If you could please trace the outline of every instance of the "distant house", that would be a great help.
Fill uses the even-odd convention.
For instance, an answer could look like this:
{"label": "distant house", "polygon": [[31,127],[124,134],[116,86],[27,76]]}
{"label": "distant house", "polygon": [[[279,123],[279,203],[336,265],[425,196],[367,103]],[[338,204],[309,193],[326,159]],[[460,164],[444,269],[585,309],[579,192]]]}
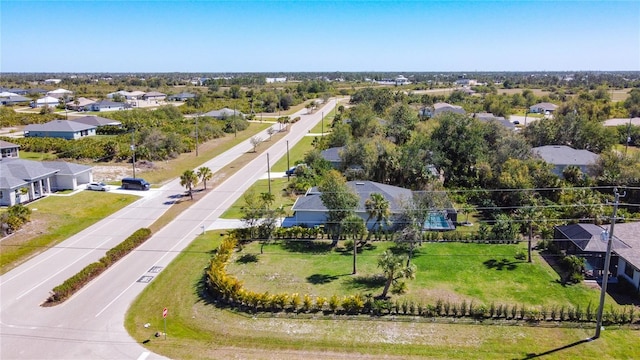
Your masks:
{"label": "distant house", "polygon": [[446,103],[439,102],[430,107],[426,107],[421,109],[419,113],[421,117],[429,117],[429,118],[437,116],[441,114],[449,112],[461,114],[466,114],[465,110],[461,106],[453,105]]}
{"label": "distant house", "polygon": [[569,166],[578,166],[583,173],[587,174],[591,173],[591,166],[596,164],[600,156],[587,150],[577,150],[565,145],[548,145],[539,147],[532,148],[532,153],[541,158],[546,162],[555,166],[553,173],[562,178],[564,169]]}
{"label": "distant house", "polygon": [[65,120],[54,120],[44,124],[35,124],[27,125],[24,129],[24,137],[46,137],[61,138],[69,140],[77,139],[88,136],[96,136],[96,126],[92,125],[88,125],[77,122]]}
{"label": "distant house", "polygon": [[47,92],[47,96],[49,96],[60,99],[61,98],[68,98],[72,96],[73,94],[73,92],[65,89],[60,88],[55,90]]}
{"label": "distant house", "polygon": [[20,145],[15,144],[2,140],[0,140],[0,150],[1,158],[18,158],[19,156],[19,149]]}
{"label": "distant house", "polygon": [[7,89],[6,91],[17,94],[18,95],[25,95],[29,94],[30,91],[26,89],[18,88],[10,88],[12,89]]}
{"label": "distant house", "polygon": [[13,158],[5,158],[0,161],[0,206],[11,206],[32,201],[45,196],[53,191],[64,190],[74,190],[92,181],[91,167],[64,162],[39,162]]}
{"label": "distant house", "polygon": [[[604,268],[604,258],[606,253],[607,243],[603,238],[605,229],[595,224],[571,224],[573,225],[558,226],[554,227],[554,240],[560,249],[569,255],[574,255],[582,257],[587,261],[587,276],[592,277],[598,277],[602,276]],[[616,236],[614,236],[612,247],[614,251],[631,248],[627,244],[623,242]],[[617,272],[618,259],[616,255],[612,259],[609,271],[615,275]]]}
{"label": "distant house", "polygon": [[99,112],[106,111],[115,111],[124,110],[130,107],[126,104],[121,102],[115,102],[107,100],[102,100],[88,105],[89,111],[95,111]]}
{"label": "distant house", "polygon": [[410,80],[403,76],[404,75],[400,75],[394,79],[396,85],[400,86],[401,85],[406,85],[411,84]]}
{"label": "distant house", "polygon": [[90,99],[83,97],[76,98],[78,99],[68,101],[66,104],[66,108],[70,110],[79,111],[85,111],[90,109],[90,105],[96,102],[95,100]]}
{"label": "distant house", "polygon": [[[355,213],[366,222],[369,217],[364,204],[374,192],[380,194],[389,202],[389,208],[391,215],[391,227],[397,227],[406,202],[412,199],[414,194],[411,190],[390,185],[367,181],[351,181],[346,184],[357,194],[359,201]],[[292,208],[294,215],[285,219],[281,226],[286,227],[297,225],[311,227],[325,224],[328,217],[328,210],[321,200],[321,192],[315,187],[309,190],[305,195],[297,198]],[[447,198],[446,205],[432,212],[424,224],[424,230],[450,230],[455,229],[454,224],[457,220],[457,213]],[[366,224],[370,230],[375,223],[375,219],[370,219]],[[446,193],[440,192],[436,196],[446,198]]]}
{"label": "distant house", "polygon": [[58,84],[63,80],[59,79],[47,79],[42,82],[45,84]]}
{"label": "distant house", "polygon": [[122,122],[115,120],[92,115],[93,116],[86,116],[69,120],[75,122],[97,127],[98,128],[104,126],[109,126],[122,127]]}
{"label": "distant house", "polygon": [[550,114],[554,112],[558,107],[557,105],[551,103],[545,102],[541,103],[540,103],[530,106],[529,111],[531,113]]}
{"label": "distant house", "polygon": [[640,293],[640,236],[640,222],[629,222],[615,225],[614,232],[615,237],[625,243],[629,247],[622,247],[614,248],[613,252],[618,255],[617,272],[618,278],[629,282],[638,293]]}
{"label": "distant house", "polygon": [[287,79],[286,77],[279,77],[273,78],[267,77],[266,79],[265,77],[265,82],[268,83],[284,83],[288,80]]}
{"label": "distant house", "polygon": [[195,98],[196,95],[192,93],[184,92],[177,94],[168,96],[167,99],[170,101],[186,101],[186,100]]}
{"label": "distant house", "polygon": [[508,120],[503,117],[499,117],[494,115],[491,113],[475,113],[471,116],[481,121],[485,122],[489,122],[493,121],[500,124],[509,130],[515,131],[516,129],[515,125]]}
{"label": "distant house", "polygon": [[206,113],[203,114],[203,116],[207,116],[212,117],[219,119],[225,119],[234,116],[239,116],[244,118],[245,114],[239,111],[227,108],[222,108],[222,109],[210,111]]}
{"label": "distant house", "polygon": [[147,100],[160,101],[165,99],[166,98],[166,94],[160,92],[152,91],[153,92],[148,92],[143,95],[142,98],[142,99]]}
{"label": "distant house", "polygon": [[35,108],[38,107],[56,107],[59,103],[60,102],[58,98],[50,96],[46,96],[46,97],[41,98],[31,102],[30,106]]}
{"label": "distant house", "polygon": [[326,160],[331,163],[332,167],[336,169],[341,169],[343,165],[341,154],[344,149],[344,147],[334,147],[321,151],[321,156]]}
{"label": "distant house", "polygon": [[3,105],[8,106],[20,104],[29,104],[31,101],[31,99],[20,95],[15,94],[11,95],[7,95],[7,93],[0,93],[0,103]]}

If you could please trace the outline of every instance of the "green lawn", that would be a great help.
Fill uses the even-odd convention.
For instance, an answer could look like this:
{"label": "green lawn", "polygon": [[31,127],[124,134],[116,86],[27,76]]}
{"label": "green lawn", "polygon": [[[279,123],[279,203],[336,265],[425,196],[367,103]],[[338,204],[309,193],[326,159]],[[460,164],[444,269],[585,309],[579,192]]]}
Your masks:
{"label": "green lawn", "polygon": [[331,131],[331,125],[335,116],[337,112],[337,107],[334,107],[329,113],[325,113],[324,116],[323,121],[319,122],[315,127],[311,129],[310,133],[322,133],[323,130],[325,134],[326,133]]}
{"label": "green lawn", "polygon": [[54,160],[58,158],[55,154],[49,153],[31,152],[25,151],[19,151],[19,156],[21,159],[37,161],[43,161]]}
{"label": "green lawn", "polygon": [[[203,268],[207,266],[211,250],[219,244],[222,232],[208,232],[198,238],[152,281],[132,305],[126,316],[125,325],[132,336],[150,350],[171,358],[192,359],[248,358],[327,359],[343,358],[362,359],[380,358],[391,359],[422,359],[427,358],[450,359],[519,359],[536,357],[548,352],[547,358],[578,359],[631,359],[636,355],[640,331],[607,328],[596,342],[580,342],[593,334],[593,324],[585,324],[585,328],[553,328],[522,326],[495,326],[443,323],[424,321],[392,321],[391,317],[350,320],[341,317],[310,319],[306,317],[255,317],[215,307],[203,293]],[[326,271],[339,275],[350,273],[350,267],[342,268],[351,257],[345,255],[335,254],[346,259],[338,263],[341,268],[335,270],[328,266],[310,271],[306,266],[296,268],[293,273],[280,273],[272,279],[262,279],[274,287],[291,279],[303,278],[305,273]],[[299,254],[280,251],[278,263],[287,263],[303,255],[307,257],[322,257],[326,255]],[[156,331],[164,331],[162,313],[164,307],[168,307],[167,327],[168,339],[152,337]],[[497,246],[496,254],[509,253],[510,246]],[[508,273],[516,270],[492,270],[510,277]],[[416,291],[417,280],[409,285],[411,293]],[[343,275],[333,282],[343,282],[351,275]],[[267,256],[261,255],[259,265],[266,265]],[[540,298],[556,296],[545,292],[536,295]],[[488,289],[484,292],[503,291],[499,289]],[[416,259],[434,259],[425,255]],[[473,256],[481,263],[484,257]],[[245,278],[260,276],[246,274]],[[297,291],[306,292],[304,286]],[[446,249],[452,244],[443,244]],[[478,246],[476,250],[485,250]],[[268,252],[274,252],[270,246]]]}
{"label": "green lawn", "polygon": [[[309,136],[305,136],[294,146],[290,146],[289,153],[289,162],[290,166],[294,165],[298,162],[302,162],[306,153],[313,149],[312,142],[317,137]],[[282,172],[286,171],[287,167],[287,159],[286,155],[285,155],[273,165],[272,164],[271,170],[275,172]]]}
{"label": "green lawn", "polygon": [[[413,260],[418,270],[416,279],[408,282],[409,290],[405,297],[414,301],[433,304],[438,299],[456,301],[467,300],[488,305],[492,302],[514,305],[524,304],[530,306],[549,305],[579,305],[584,308],[590,301],[596,305],[599,300],[599,292],[582,284],[563,286],[556,272],[540,257],[535,257],[535,263],[515,260],[514,255],[520,249],[525,249],[523,245],[508,244],[424,243],[416,252]],[[227,269],[245,283],[246,288],[258,291],[301,293],[327,297],[337,294],[371,293],[375,295],[382,293],[382,283],[367,281],[380,272],[375,263],[382,252],[393,245],[388,242],[375,242],[358,256],[358,276],[352,276],[352,253],[332,250],[321,241],[315,246],[305,247],[306,243],[299,243],[294,248],[272,243],[266,246],[257,263],[244,263],[232,262]],[[250,244],[243,249],[243,253],[260,254],[259,244]],[[612,299],[608,297],[608,303],[612,303]]]}
{"label": "green lawn", "polygon": [[31,221],[41,227],[37,230],[39,234],[31,238],[22,238],[27,235],[22,232],[3,240],[0,244],[2,250],[0,256],[0,272],[4,273],[17,265],[17,260],[24,260],[62,241],[101,220],[105,217],[126,206],[140,197],[132,195],[87,191],[83,191],[72,196],[50,196],[27,205],[32,210]]}

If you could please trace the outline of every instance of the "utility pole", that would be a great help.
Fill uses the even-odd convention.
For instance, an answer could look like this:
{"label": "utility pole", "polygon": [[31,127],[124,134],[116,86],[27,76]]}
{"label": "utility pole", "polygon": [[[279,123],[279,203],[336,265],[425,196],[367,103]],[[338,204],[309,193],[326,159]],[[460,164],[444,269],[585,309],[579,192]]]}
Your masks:
{"label": "utility pole", "polygon": [[289,142],[290,141],[286,140],[287,159],[287,176],[288,182],[290,179],[290,173],[289,171],[290,167],[289,150]]}
{"label": "utility pole", "polygon": [[134,141],[135,129],[132,131],[132,135],[130,148],[132,152],[132,156],[133,174],[133,178],[137,177],[136,176],[135,167],[136,160],[135,155],[135,151],[136,149]]}
{"label": "utility pole", "polygon": [[[595,334],[591,340],[594,340],[600,337],[600,333],[602,329],[602,321],[605,297],[607,289],[609,271],[614,231],[614,226],[617,219],[616,217],[618,208],[620,195],[617,188],[614,188],[614,202],[613,215],[611,219],[610,230],[602,233],[603,240],[608,241],[603,272],[600,299],[597,315],[597,320]],[[622,196],[626,196],[626,191]]]}

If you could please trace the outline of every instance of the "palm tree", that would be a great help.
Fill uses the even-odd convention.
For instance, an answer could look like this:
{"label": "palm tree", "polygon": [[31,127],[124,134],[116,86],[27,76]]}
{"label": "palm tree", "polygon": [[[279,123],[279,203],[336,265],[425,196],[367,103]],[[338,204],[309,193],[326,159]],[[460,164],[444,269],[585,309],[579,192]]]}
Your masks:
{"label": "palm tree", "polygon": [[342,227],[344,234],[351,235],[353,242],[353,270],[352,274],[356,275],[357,271],[357,250],[359,242],[367,231],[366,226],[362,218],[354,213],[352,213],[342,221]]}
{"label": "palm tree", "polygon": [[263,203],[265,207],[265,210],[269,210],[270,206],[272,205],[275,200],[275,195],[269,192],[264,192],[260,194],[260,198]]}
{"label": "palm tree", "polygon": [[210,168],[206,167],[199,167],[197,171],[197,175],[203,183],[204,187],[205,191],[206,189],[206,182],[212,178],[213,174]]}
{"label": "palm tree", "polygon": [[380,257],[378,261],[378,267],[382,268],[384,275],[386,279],[385,286],[381,295],[380,298],[386,298],[389,289],[392,283],[397,282],[398,279],[403,278],[414,279],[416,270],[415,264],[408,266],[404,265],[405,256],[395,255],[391,251],[387,250]]}
{"label": "palm tree", "polygon": [[196,184],[197,186],[198,178],[196,174],[193,170],[186,170],[180,177],[180,185],[185,187],[187,190],[190,196],[191,200],[193,200],[193,186],[194,188]]}
{"label": "palm tree", "polygon": [[365,201],[365,209],[369,216],[368,217],[366,223],[368,223],[372,219],[376,219],[367,237],[367,241],[370,239],[371,233],[376,231],[376,227],[378,231],[382,223],[388,225],[390,214],[390,204],[388,200],[384,198],[383,194],[377,193],[371,193],[370,198]]}

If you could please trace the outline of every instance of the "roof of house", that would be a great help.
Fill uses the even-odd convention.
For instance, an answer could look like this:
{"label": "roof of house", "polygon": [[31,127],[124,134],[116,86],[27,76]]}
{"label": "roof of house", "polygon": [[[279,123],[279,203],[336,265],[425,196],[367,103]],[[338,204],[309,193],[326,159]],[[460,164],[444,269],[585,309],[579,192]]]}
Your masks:
{"label": "roof of house", "polygon": [[624,242],[629,247],[617,248],[613,249],[617,254],[635,267],[640,272],[640,222],[634,221],[636,222],[618,223],[614,226],[614,236]]}
{"label": "roof of house", "polygon": [[0,188],[7,189],[14,189],[37,179],[45,177],[54,174],[59,171],[45,166],[39,162],[26,160],[15,158],[5,158],[0,161]]}
{"label": "roof of house", "polygon": [[532,148],[532,152],[540,157],[548,163],[556,165],[575,165],[577,166],[593,164],[598,160],[599,156],[596,154],[587,150],[577,150],[565,145],[547,145],[545,146]]}
{"label": "roof of house", "polygon": [[75,175],[87,171],[91,170],[91,167],[89,166],[66,162],[60,161],[43,161],[42,163],[43,167],[51,169],[56,170],[58,175]]}
{"label": "roof of house", "polygon": [[[576,224],[554,227],[559,231],[568,239],[570,240],[583,251],[588,252],[606,252],[607,244],[606,242],[602,240],[602,234],[606,229],[594,224],[584,224]],[[627,244],[621,241],[617,236],[617,232],[614,231],[614,235],[612,249],[618,250],[622,249],[629,248]]]}
{"label": "roof of house", "polygon": [[342,162],[341,153],[344,148],[345,147],[334,147],[321,151],[321,156],[326,160],[330,162]]}
{"label": "roof of house", "polygon": [[155,91],[151,91],[144,94],[145,98],[146,97],[166,96],[166,94],[159,92]]}
{"label": "roof of house", "polygon": [[0,149],[6,149],[19,148],[20,146],[20,145],[12,143],[2,140],[0,140]]}
{"label": "roof of house", "polygon": [[69,94],[73,92],[65,89],[60,88],[58,89],[47,92],[49,93],[46,94],[51,95],[60,95]]}
{"label": "roof of house", "polygon": [[6,91],[2,91],[1,93],[0,91],[0,97],[7,97],[18,96],[18,94],[13,92]]}
{"label": "roof of house", "polygon": [[454,109],[462,109],[462,107],[457,105],[454,105],[442,102],[438,102],[433,105],[434,110],[445,109],[449,108]]}
{"label": "roof of house", "polygon": [[124,103],[120,102],[115,102],[107,100],[100,100],[102,101],[94,102],[95,103],[91,104],[92,106],[103,107],[107,107],[111,106],[116,107],[124,107]]}
{"label": "roof of house", "polygon": [[121,122],[116,120],[101,117],[93,115],[89,116],[86,116],[78,118],[75,118],[69,121],[77,122],[88,125],[92,125],[97,127],[104,126],[117,126],[121,125]]}
{"label": "roof of house", "polygon": [[24,131],[36,131],[59,132],[75,132],[97,128],[93,125],[89,125],[73,121],[67,120],[55,120],[42,124],[32,124],[25,126]]}
{"label": "roof of house", "polygon": [[512,130],[516,129],[515,125],[508,120],[503,117],[498,117],[491,113],[474,113],[473,116],[474,117],[479,120],[484,122],[495,121],[499,123],[508,129]]}
{"label": "roof of house", "polygon": [[194,98],[196,95],[192,93],[184,92],[169,96],[171,98]]}
{"label": "roof of house", "polygon": [[554,103],[543,102],[541,103],[535,104],[530,107],[531,108],[539,109],[543,109],[546,111],[552,111],[558,108],[558,105],[552,104]]}
{"label": "roof of house", "polygon": [[[83,97],[78,97],[80,98],[69,100],[66,104],[69,106],[87,106],[97,101],[90,99]],[[77,101],[77,105],[76,103]]]}
{"label": "roof of house", "polygon": [[244,116],[244,114],[240,111],[227,108],[223,108],[218,110],[213,110],[203,114],[203,116],[208,116],[218,118],[234,116],[234,115],[238,116]]}
{"label": "roof of house", "polygon": [[[412,198],[413,194],[411,190],[390,185],[378,183],[370,181],[350,181],[346,184],[359,196],[359,202],[356,212],[365,212],[365,203],[372,193],[380,193],[390,204],[389,208],[392,213],[398,213],[402,211],[403,207],[403,202]],[[327,210],[320,197],[321,192],[315,186],[305,196],[298,198],[293,206],[292,210],[297,211],[310,211],[325,212]]]}
{"label": "roof of house", "polygon": [[36,103],[39,104],[59,103],[59,99],[51,96],[46,96],[42,98],[36,100]]}
{"label": "roof of house", "polygon": [[31,99],[20,95],[13,95],[11,96],[6,96],[5,98],[4,96],[2,101],[8,103],[12,103],[27,102],[31,101]]}

